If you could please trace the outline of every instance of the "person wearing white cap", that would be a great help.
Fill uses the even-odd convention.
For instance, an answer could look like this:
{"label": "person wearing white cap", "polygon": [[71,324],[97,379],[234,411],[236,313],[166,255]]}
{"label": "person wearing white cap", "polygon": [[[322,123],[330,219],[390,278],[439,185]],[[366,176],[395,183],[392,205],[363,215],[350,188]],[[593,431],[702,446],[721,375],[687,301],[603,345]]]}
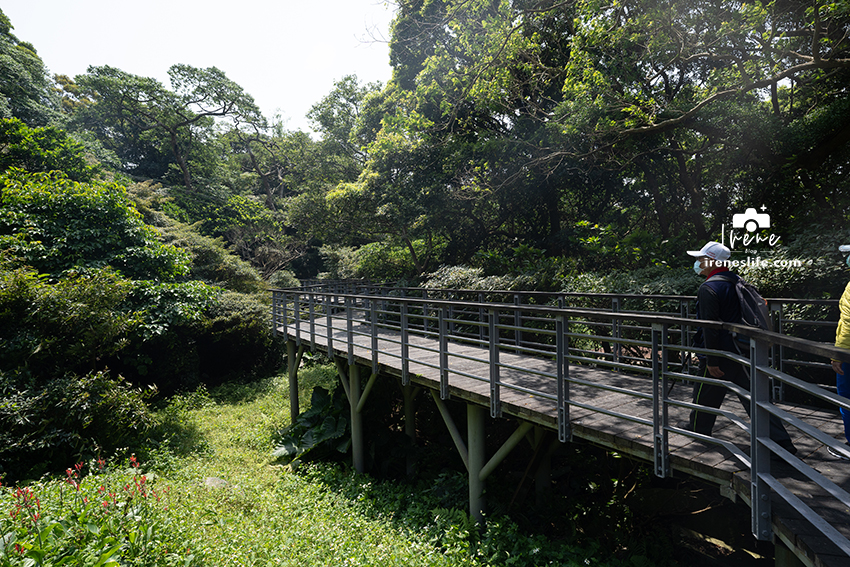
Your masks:
{"label": "person wearing white cap", "polygon": [[[848,283],[839,301],[840,315],[836,332],[835,347],[850,349],[850,283]],[[837,391],[838,395],[850,398],[850,363],[844,363],[832,359],[832,366],[836,374]],[[840,408],[843,421],[846,440],[850,446],[850,411]],[[828,453],[842,460],[850,460],[834,449],[827,447]],[[850,245],[843,245],[838,248],[842,253],[850,253]],[[848,256],[846,265],[850,266],[850,256]]]}
{"label": "person wearing white cap", "polygon": [[[741,306],[736,290],[736,283],[740,277],[730,271],[726,265],[731,256],[731,250],[720,242],[713,241],[706,243],[699,251],[688,251],[689,255],[696,258],[693,268],[696,273],[707,278],[698,289],[697,314],[698,319],[737,323],[741,321]],[[742,365],[723,356],[711,354],[699,356],[699,376],[730,381],[748,391],[750,386],[749,374]],[[700,328],[694,339],[694,346],[715,350],[740,353],[740,349],[731,333],[725,330]],[[728,390],[724,385],[697,382],[694,388],[693,403],[719,409]],[[706,411],[692,410],[688,422],[681,427],[710,437],[717,415]],[[771,414],[770,425],[770,437],[792,455],[797,451],[781,421]],[[749,415],[750,406],[747,400],[739,398]]]}

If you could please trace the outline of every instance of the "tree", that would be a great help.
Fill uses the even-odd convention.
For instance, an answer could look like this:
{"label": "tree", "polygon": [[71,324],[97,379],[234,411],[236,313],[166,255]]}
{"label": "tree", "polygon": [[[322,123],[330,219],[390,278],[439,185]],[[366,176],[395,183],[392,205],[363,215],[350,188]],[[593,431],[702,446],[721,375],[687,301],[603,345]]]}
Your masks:
{"label": "tree", "polygon": [[[848,134],[846,86],[850,67],[846,29],[850,15],[843,3],[750,2],[733,3],[618,1],[406,1],[401,2],[390,45],[395,77],[387,89],[405,102],[410,136],[442,152],[454,143],[457,176],[489,196],[475,201],[489,208],[490,215],[468,213],[481,227],[471,234],[510,235],[541,241],[535,226],[549,225],[547,242],[573,242],[572,225],[582,220],[613,226],[624,237],[647,229],[659,239],[700,238],[719,232],[729,210],[747,203],[768,204],[795,221],[786,226],[788,231],[826,210],[839,219],[849,197],[846,164]],[[817,213],[799,205],[806,200],[818,202]],[[413,174],[396,167],[395,178]]]}
{"label": "tree", "polygon": [[60,119],[59,104],[52,87],[52,83],[46,68],[33,46],[29,43],[20,41],[12,32],[13,27],[8,17],[0,10],[0,118],[18,118],[32,126],[46,126],[58,123]]}
{"label": "tree", "polygon": [[348,75],[335,83],[333,90],[319,102],[312,106],[307,115],[313,125],[322,136],[322,144],[328,147],[327,153],[338,156],[342,160],[346,158],[351,163],[341,171],[343,177],[354,179],[366,158],[365,145],[371,140],[367,137],[363,137],[364,131],[358,128],[362,107],[369,94],[378,92],[381,88],[381,83],[371,83],[361,87],[355,75]]}
{"label": "tree", "polygon": [[173,92],[154,79],[135,76],[109,66],[89,67],[87,74],[77,77],[76,81],[96,103],[81,109],[79,119],[80,124],[96,132],[105,145],[121,157],[127,169],[131,169],[148,160],[159,160],[157,153],[162,140],[167,146],[182,175],[183,182],[187,189],[193,190],[193,180],[190,168],[192,154],[199,152],[192,145],[203,146],[216,118],[233,118],[245,122],[262,123],[262,118],[252,98],[216,68],[200,69],[185,65],[175,65],[168,69]]}

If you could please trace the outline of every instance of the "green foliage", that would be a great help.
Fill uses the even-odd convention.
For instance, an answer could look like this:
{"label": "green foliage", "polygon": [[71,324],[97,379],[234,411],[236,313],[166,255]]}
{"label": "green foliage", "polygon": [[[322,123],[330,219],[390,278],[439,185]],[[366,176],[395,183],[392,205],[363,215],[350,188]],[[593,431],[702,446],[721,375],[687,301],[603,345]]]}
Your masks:
{"label": "green foliage", "polygon": [[184,547],[179,529],[175,529],[166,512],[167,506],[164,499],[171,488],[151,476],[140,474],[135,457],[131,457],[129,470],[104,470],[106,462],[101,459],[86,465],[83,461],[66,470],[66,479],[41,482],[16,489],[0,487],[0,506],[9,510],[0,520],[0,565],[84,565],[88,567],[115,567],[119,565],[180,565],[187,567],[200,564],[190,550]]}
{"label": "green foliage", "polygon": [[226,291],[209,311],[203,325],[195,339],[199,356],[201,379],[207,385],[214,386],[229,380],[246,381],[266,376],[279,369],[285,349],[285,341],[280,337],[273,337],[271,330],[270,310],[267,296],[249,295]]}
{"label": "green foliage", "polygon": [[1,473],[9,480],[35,478],[47,472],[60,470],[68,463],[90,458],[138,443],[143,439],[155,422],[144,400],[148,395],[131,386],[120,377],[114,379],[108,372],[96,372],[81,377],[67,376],[40,383],[24,372],[0,371],[0,453]]}
{"label": "green foliage", "polygon": [[[359,247],[354,254],[356,265],[353,277],[385,282],[414,279],[418,274],[413,255],[409,247],[391,242],[373,242]],[[428,243],[420,239],[409,242],[419,257],[424,257],[430,253],[439,254],[439,249],[429,250]]]}
{"label": "green foliage", "polygon": [[15,117],[33,126],[46,126],[57,122],[60,118],[58,99],[52,89],[52,83],[47,69],[32,45],[21,41],[11,33],[13,27],[8,17],[0,11],[0,118]]}
{"label": "green foliage", "polygon": [[270,288],[281,289],[297,287],[301,285],[299,280],[296,278],[295,274],[288,270],[279,270],[271,275],[268,282]]}
{"label": "green foliage", "polygon": [[279,432],[279,441],[272,455],[276,458],[290,462],[303,459],[307,455],[311,460],[326,457],[332,452],[347,453],[351,443],[350,439],[349,416],[350,410],[347,400],[341,388],[337,388],[330,392],[320,387],[315,387],[312,393],[310,408],[295,419],[290,425]]}
{"label": "green foliage", "polygon": [[465,266],[441,266],[439,269],[429,275],[422,285],[427,288],[448,289],[463,289],[489,291],[494,290],[536,290],[534,276],[526,274],[515,276],[510,275],[496,276],[486,276],[482,268],[477,268]]}
{"label": "green foliage", "polygon": [[133,314],[121,308],[131,291],[128,283],[109,270],[96,270],[62,279],[53,285],[30,269],[8,269],[3,269],[0,279],[0,372],[23,368],[40,382],[65,373],[85,373],[102,368],[103,360],[120,351],[126,343],[129,331],[134,321]]}
{"label": "green foliage", "polygon": [[32,173],[58,170],[74,181],[90,181],[99,172],[99,167],[88,163],[83,145],[71,138],[62,130],[52,127],[30,128],[17,118],[0,119],[0,147],[4,148],[0,154],[0,173],[12,168],[19,168]]}
{"label": "green foliage", "polygon": [[189,259],[177,249],[159,242],[156,231],[143,223],[141,216],[127,196],[126,189],[118,185],[96,182],[89,184],[72,181],[60,172],[44,173],[28,173],[13,169],[0,176],[0,248],[7,249],[24,263],[54,277],[68,270],[110,266],[128,278],[171,280],[187,272]]}

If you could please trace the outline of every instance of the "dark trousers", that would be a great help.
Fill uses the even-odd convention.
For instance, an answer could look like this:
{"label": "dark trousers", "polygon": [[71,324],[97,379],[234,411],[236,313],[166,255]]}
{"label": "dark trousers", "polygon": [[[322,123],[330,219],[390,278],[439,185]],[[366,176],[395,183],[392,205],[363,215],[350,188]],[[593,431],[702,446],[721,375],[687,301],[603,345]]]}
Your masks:
{"label": "dark trousers", "polygon": [[[719,409],[728,390],[725,386],[701,383],[696,383],[694,388],[693,403]],[[748,391],[750,387],[749,374],[741,364],[723,358],[720,363],[720,368],[724,373],[723,380],[727,380]],[[692,430],[703,435],[710,436],[717,416],[712,413],[692,409],[690,416],[690,426]],[[790,438],[780,418],[770,414],[770,438],[781,445],[790,443]],[[701,377],[711,377],[707,370],[706,362],[704,358],[700,363],[698,372]],[[750,402],[739,395],[740,400],[746,411],[748,416],[750,415]]]}

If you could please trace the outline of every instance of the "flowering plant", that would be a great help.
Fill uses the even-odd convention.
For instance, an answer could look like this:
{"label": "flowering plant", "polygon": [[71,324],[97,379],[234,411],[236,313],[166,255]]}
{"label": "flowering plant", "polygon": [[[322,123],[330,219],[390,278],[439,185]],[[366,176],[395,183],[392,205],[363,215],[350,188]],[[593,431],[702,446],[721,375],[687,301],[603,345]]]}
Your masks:
{"label": "flowering plant", "polygon": [[81,463],[67,469],[63,480],[56,479],[15,488],[0,486],[0,566],[33,565],[81,565],[101,567],[129,564],[158,564],[167,559],[168,564],[192,565],[195,559],[168,531],[167,506],[163,498],[170,491],[168,486],[160,487],[155,478],[141,473],[139,461],[132,455],[127,469],[107,471],[105,461],[99,458],[88,465]]}

